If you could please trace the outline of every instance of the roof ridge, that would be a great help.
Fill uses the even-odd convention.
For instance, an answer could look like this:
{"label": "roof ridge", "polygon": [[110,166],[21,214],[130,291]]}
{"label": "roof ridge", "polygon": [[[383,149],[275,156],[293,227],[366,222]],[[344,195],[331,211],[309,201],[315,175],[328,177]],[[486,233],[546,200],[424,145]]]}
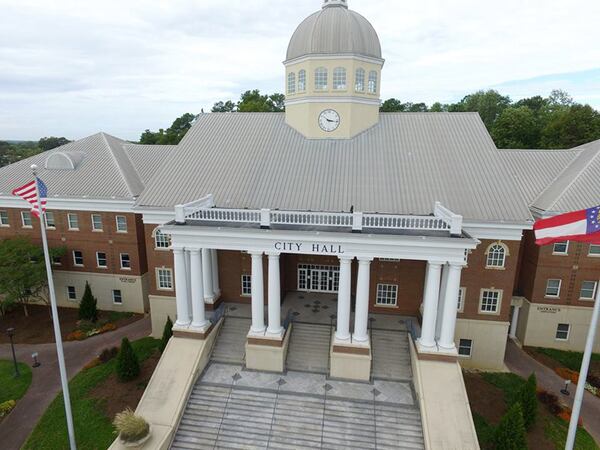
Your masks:
{"label": "roof ridge", "polygon": [[[102,132],[101,135],[121,175],[132,197],[136,197],[140,195],[143,190],[144,190],[145,186],[137,170],[127,154],[120,139]],[[119,146],[116,148],[108,141],[107,136],[119,140]],[[133,173],[126,174],[126,170],[122,164],[123,162],[128,163]],[[117,156],[117,152],[121,153],[122,160],[121,162]]]}

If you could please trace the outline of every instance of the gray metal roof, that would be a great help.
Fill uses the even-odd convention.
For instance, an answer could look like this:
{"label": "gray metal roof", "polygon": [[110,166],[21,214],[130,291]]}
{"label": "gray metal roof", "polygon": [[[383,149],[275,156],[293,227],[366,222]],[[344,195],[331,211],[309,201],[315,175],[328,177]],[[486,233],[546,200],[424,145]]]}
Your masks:
{"label": "gray metal roof", "polygon": [[148,184],[155,173],[160,168],[170,155],[177,147],[176,145],[150,145],[130,144],[128,143],[123,145],[124,149],[144,184]]}
{"label": "gray metal roof", "polygon": [[379,39],[375,30],[368,20],[359,14],[340,5],[327,6],[305,19],[297,28],[291,38],[287,52],[287,61],[306,55],[323,54],[351,54],[372,57],[382,59],[381,48]]}
{"label": "gray metal roof", "polygon": [[352,205],[356,211],[407,214],[431,214],[435,200],[468,219],[490,221],[523,222],[531,218],[527,205],[502,162],[495,146],[477,113],[382,113],[379,124],[350,140],[308,140],[286,124],[284,113],[216,113],[201,115],[167,162],[156,174],[151,183],[138,199],[137,205],[143,207],[171,208],[176,204],[189,202],[213,193],[217,205],[222,207],[259,208],[323,211],[349,211]]}

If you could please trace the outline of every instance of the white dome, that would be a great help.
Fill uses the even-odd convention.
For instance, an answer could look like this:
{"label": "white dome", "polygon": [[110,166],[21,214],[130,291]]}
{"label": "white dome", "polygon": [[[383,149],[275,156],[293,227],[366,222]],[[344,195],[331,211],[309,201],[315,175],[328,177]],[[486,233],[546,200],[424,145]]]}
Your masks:
{"label": "white dome", "polygon": [[298,26],[289,43],[286,60],[291,60],[305,55],[326,54],[350,54],[371,57],[381,59],[381,48],[379,39],[375,30],[368,20],[359,14],[348,9],[345,0],[327,0],[324,4],[322,9],[308,17]]}

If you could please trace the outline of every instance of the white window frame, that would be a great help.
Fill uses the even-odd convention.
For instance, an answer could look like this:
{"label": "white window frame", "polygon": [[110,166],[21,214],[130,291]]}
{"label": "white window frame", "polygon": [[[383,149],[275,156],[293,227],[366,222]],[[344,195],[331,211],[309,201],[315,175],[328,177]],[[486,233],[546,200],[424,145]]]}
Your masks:
{"label": "white window frame", "polygon": [[[84,267],[84,261],[83,252],[79,250],[73,250],[72,253],[73,261],[73,265],[76,267]],[[81,264],[77,263],[77,258],[75,254],[76,252],[81,254]]]}
{"label": "white window frame", "polygon": [[[168,235],[164,233],[157,229],[155,229],[154,232],[154,236],[155,250],[159,250],[163,251],[166,250],[170,250],[171,245],[171,241]],[[164,246],[165,243],[169,245]]]}
{"label": "white window frame", "polygon": [[[589,280],[583,280],[581,284],[579,299],[585,301],[594,301],[596,296],[598,286],[598,282],[597,281]],[[582,296],[582,292],[584,289],[584,283],[593,283],[593,287],[592,294],[590,297],[586,297]]]}
{"label": "white window frame", "polygon": [[246,297],[252,296],[251,295],[251,285],[252,283],[251,274],[242,274],[241,277],[241,296]]}
{"label": "white window frame", "polygon": [[56,266],[61,266],[62,264],[62,258],[59,256],[55,256],[51,257],[51,265]]}
{"label": "white window frame", "polygon": [[53,230],[57,229],[56,228],[56,224],[55,219],[54,212],[50,211],[46,211],[44,214],[45,219],[46,229]]}
{"label": "white window frame", "polygon": [[465,299],[466,293],[466,287],[460,287],[458,292],[457,311],[460,313],[464,312]]}
{"label": "white window frame", "polygon": [[[600,257],[600,245],[590,244],[589,247],[588,252],[588,256],[593,257]],[[597,247],[598,251],[597,253],[592,253],[592,249]]]}
{"label": "white window frame", "polygon": [[302,69],[298,72],[297,88],[297,92],[305,92],[306,90],[306,70]]}
{"label": "white window frame", "polygon": [[[29,211],[21,211],[21,216],[22,228],[31,228],[33,227],[32,220],[31,212]],[[29,224],[26,223],[26,217],[28,218],[27,220]]]}
{"label": "white window frame", "polygon": [[375,303],[377,307],[397,307],[398,303],[398,284],[384,283],[378,283],[376,289],[376,303]]}
{"label": "white window frame", "polygon": [[[326,91],[328,88],[328,72],[327,68],[323,67],[319,67],[314,70],[315,82],[315,91]],[[323,83],[324,80],[324,85]]]}
{"label": "white window frame", "polygon": [[[129,253],[120,253],[120,258],[119,256],[120,262],[120,266],[121,270],[132,270],[131,267],[131,258]],[[127,259],[129,266],[127,267],[123,265],[123,256],[126,255],[127,255]]]}
{"label": "white window frame", "polygon": [[[552,251],[552,255],[566,256],[568,253],[570,241],[566,240],[568,241],[563,241],[554,243],[553,246]],[[557,251],[556,248],[557,245],[565,245],[565,250],[561,252],[562,251]]]}
{"label": "white window frame", "polygon": [[[571,324],[565,323],[558,323],[556,328],[555,335],[555,340],[560,341],[568,341],[570,336],[570,334]],[[559,332],[561,333],[565,333],[565,330],[559,330],[560,325],[565,325],[567,326],[566,333],[566,337],[562,338],[563,337],[558,337]]]}
{"label": "white window frame", "polygon": [[[96,252],[97,269],[98,268],[103,269],[107,269],[108,267],[108,261],[106,252]],[[103,265],[100,264],[100,254],[103,254],[104,256],[104,260],[105,264]]]}
{"label": "white window frame", "polygon": [[[67,300],[70,301],[77,301],[77,294],[76,287],[74,286],[66,286],[67,294]],[[71,297],[71,296],[71,289],[72,287],[73,297]]]}
{"label": "white window frame", "polygon": [[[111,292],[112,296],[113,304],[118,305],[123,305],[123,298],[122,291],[119,289],[113,289]],[[118,296],[120,300],[119,302],[116,301],[116,297],[115,293],[117,292],[119,293]]]}
{"label": "white window frame", "polygon": [[364,69],[362,68],[358,68],[355,72],[355,91],[360,93],[364,93],[365,89],[365,81],[366,73]]}
{"label": "white window frame", "polygon": [[332,85],[334,90],[340,90],[342,91],[347,90],[347,70],[343,67],[335,67],[333,73],[333,81]]}
{"label": "white window frame", "polygon": [[[78,215],[74,213],[68,213],[67,216],[68,226],[68,230],[75,231],[79,231],[79,224]],[[75,226],[72,225],[77,225]]]}
{"label": "white window frame", "polygon": [[296,92],[296,76],[295,72],[289,72],[287,78],[287,93],[288,95],[297,93]]}
{"label": "white window frame", "polygon": [[9,217],[8,215],[8,211],[4,210],[0,210],[0,227],[10,227]]}
{"label": "white window frame", "polygon": [[[469,358],[472,357],[473,347],[473,339],[459,338],[458,345],[458,353],[459,357],[465,358]],[[462,348],[467,348],[468,350],[468,354],[462,354],[460,353]],[[463,341],[468,341],[469,345],[462,345]]]}
{"label": "white window frame", "polygon": [[[164,291],[173,291],[173,272],[172,268],[162,267],[158,267],[155,269],[156,281],[157,289]],[[165,277],[161,277],[161,272],[168,273],[168,279],[170,286],[161,286],[161,283],[164,279],[166,282],[167,278]]]}
{"label": "white window frame", "polygon": [[[116,229],[117,233],[126,233],[128,232],[128,228],[127,217],[123,215],[116,215],[115,217]],[[119,219],[123,219],[124,228],[123,230],[120,226]]]}
{"label": "white window frame", "polygon": [[[503,290],[499,289],[489,288],[482,288],[480,292],[479,313],[487,315],[500,315],[503,294]],[[484,294],[487,292],[498,293],[496,305],[496,309],[494,311],[488,310],[483,310],[484,304]]]}
{"label": "white window frame", "polygon": [[505,269],[506,262],[506,258],[509,254],[508,249],[506,245],[500,242],[495,242],[489,245],[485,253],[486,257],[486,269],[492,269],[501,270]]}
{"label": "white window frame", "polygon": [[[92,231],[95,232],[103,232],[103,225],[102,216],[99,214],[91,214]],[[99,228],[96,226],[95,219],[98,218],[100,222],[99,227]]]}
{"label": "white window frame", "polygon": [[378,75],[377,71],[370,71],[368,77],[368,84],[367,86],[369,95],[370,94],[377,94],[378,82]]}
{"label": "white window frame", "polygon": [[[547,279],[547,281],[545,291],[545,298],[554,298],[552,299],[560,298],[560,293],[562,285],[562,279],[561,279],[549,278],[551,279]],[[548,294],[549,285],[551,281],[558,281],[558,284],[557,291],[556,295]]]}

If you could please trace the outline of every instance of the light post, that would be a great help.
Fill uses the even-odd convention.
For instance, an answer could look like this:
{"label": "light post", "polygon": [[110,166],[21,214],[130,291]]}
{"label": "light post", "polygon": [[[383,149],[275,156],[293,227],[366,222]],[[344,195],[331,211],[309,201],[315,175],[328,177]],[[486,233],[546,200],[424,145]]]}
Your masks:
{"label": "light post", "polygon": [[32,358],[34,362],[33,361],[32,367],[36,368],[40,366],[41,364],[38,360],[38,352],[34,352],[33,354],[32,352]]}
{"label": "light post", "polygon": [[14,345],[13,338],[15,331],[15,329],[11,327],[6,330],[6,332],[10,340],[13,358],[14,365],[15,369],[15,373],[14,377],[16,378],[20,377],[20,374],[17,361],[16,356]]}
{"label": "light post", "polygon": [[570,395],[568,388],[571,382],[571,380],[565,380],[565,384],[564,388],[559,391],[564,395]]}

